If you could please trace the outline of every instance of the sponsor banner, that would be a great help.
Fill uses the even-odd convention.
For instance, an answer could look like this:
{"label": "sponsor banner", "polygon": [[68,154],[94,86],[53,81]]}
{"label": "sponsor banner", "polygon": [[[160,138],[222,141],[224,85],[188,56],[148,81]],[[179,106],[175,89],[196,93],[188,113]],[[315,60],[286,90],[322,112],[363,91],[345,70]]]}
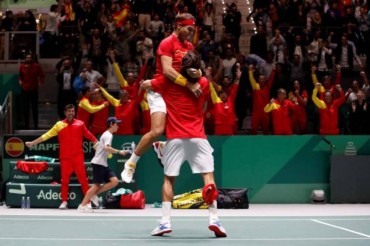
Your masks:
{"label": "sponsor banner", "polygon": [[[32,174],[26,173],[16,168],[16,162],[12,161],[10,163],[10,174],[9,181],[19,183],[32,183],[49,184],[53,182],[60,183],[61,178],[60,165],[59,163],[48,163],[48,169],[42,173],[36,174]],[[93,178],[93,172],[92,167],[90,163],[85,163],[86,170],[89,182],[91,183]],[[70,183],[78,183],[77,177],[73,174],[70,179]]]}
{"label": "sponsor banner", "polygon": [[[6,185],[6,205],[10,207],[21,207],[21,203],[22,197],[30,197],[31,204],[31,208],[58,208],[61,202],[60,184],[50,185],[52,184],[38,184],[16,183],[8,182]],[[68,208],[77,208],[83,199],[83,195],[80,184],[69,184],[69,193]],[[116,188],[111,191],[114,192],[119,188],[123,188],[132,190],[133,192],[137,191],[136,184],[132,184],[120,183]],[[98,195],[103,198],[107,195],[105,193]]]}
{"label": "sponsor banner", "polygon": [[[10,182],[6,184],[6,205],[12,207],[21,207],[21,203],[22,197],[30,197],[31,204],[31,208],[58,208],[61,202],[60,185],[58,184],[53,185],[47,184],[38,184],[16,183],[12,183]],[[69,193],[68,208],[77,208],[79,204],[83,198],[83,194],[81,188],[79,184],[70,184],[69,189]]]}
{"label": "sponsor banner", "polygon": [[[59,144],[57,136],[50,139],[42,143],[36,145],[30,148],[25,145],[25,142],[34,140],[40,136],[20,135],[4,135],[4,143],[3,147],[4,159],[19,159],[23,160],[26,154],[27,156],[37,155],[44,156],[59,159]],[[89,141],[84,141],[82,147],[84,151],[86,160],[90,160],[94,155],[93,143]]]}

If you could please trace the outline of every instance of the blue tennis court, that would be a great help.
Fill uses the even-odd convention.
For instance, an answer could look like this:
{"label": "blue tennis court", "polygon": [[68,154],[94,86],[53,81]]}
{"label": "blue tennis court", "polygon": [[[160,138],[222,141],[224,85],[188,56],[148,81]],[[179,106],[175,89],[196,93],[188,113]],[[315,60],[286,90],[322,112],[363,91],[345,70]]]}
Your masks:
{"label": "blue tennis court", "polygon": [[64,245],[79,246],[90,245],[143,245],[147,244],[154,245],[224,245],[228,244],[237,245],[272,245],[277,246],[304,245],[333,245],[337,246],[346,245],[370,245],[370,205],[365,204],[359,205],[253,205],[247,210],[219,210],[220,219],[228,234],[228,238],[215,238],[212,232],[208,230],[208,210],[172,210],[172,221],[173,232],[162,237],[151,237],[150,233],[160,220],[161,209],[148,207],[143,210],[96,210],[91,214],[82,214],[73,209],[62,211],[54,209],[34,209],[26,210],[1,207],[0,212],[0,245],[14,246],[23,245],[51,245],[55,246]]}

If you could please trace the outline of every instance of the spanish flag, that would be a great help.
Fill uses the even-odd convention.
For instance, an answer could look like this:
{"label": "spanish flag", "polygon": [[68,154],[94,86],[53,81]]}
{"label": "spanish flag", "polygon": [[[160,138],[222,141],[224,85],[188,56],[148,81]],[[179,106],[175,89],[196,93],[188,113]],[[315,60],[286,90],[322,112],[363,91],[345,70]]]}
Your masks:
{"label": "spanish flag", "polygon": [[113,19],[115,20],[116,28],[121,28],[126,22],[126,18],[129,12],[130,8],[130,6],[126,4],[125,3],[122,7],[121,11],[118,11],[113,14]]}

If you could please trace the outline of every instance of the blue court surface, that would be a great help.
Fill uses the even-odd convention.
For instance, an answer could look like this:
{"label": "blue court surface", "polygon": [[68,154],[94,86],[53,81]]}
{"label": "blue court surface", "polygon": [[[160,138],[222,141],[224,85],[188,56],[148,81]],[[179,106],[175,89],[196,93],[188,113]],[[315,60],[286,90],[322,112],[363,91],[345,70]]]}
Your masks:
{"label": "blue court surface", "polygon": [[120,245],[237,245],[307,246],[312,245],[319,246],[323,245],[344,246],[370,246],[370,204],[340,205],[323,204],[319,205],[310,204],[294,205],[273,205],[251,204],[250,209],[236,210],[218,210],[221,222],[228,232],[228,238],[215,238],[212,232],[208,230],[208,210],[172,210],[172,216],[171,220],[173,232],[161,237],[150,236],[150,232],[157,224],[161,216],[161,208],[151,208],[149,204],[144,210],[113,210],[99,209],[91,213],[80,213],[75,209],[63,210],[53,209],[24,209],[0,207],[0,246],[16,246],[21,245],[34,246],[58,246],[65,245],[69,246]]}

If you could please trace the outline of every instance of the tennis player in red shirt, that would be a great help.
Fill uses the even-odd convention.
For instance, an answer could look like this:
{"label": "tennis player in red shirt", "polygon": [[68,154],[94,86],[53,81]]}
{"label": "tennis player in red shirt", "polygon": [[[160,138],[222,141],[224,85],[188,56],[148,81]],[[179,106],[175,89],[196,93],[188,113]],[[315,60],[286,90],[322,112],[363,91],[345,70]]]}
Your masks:
{"label": "tennis player in red shirt", "polygon": [[174,83],[163,77],[158,77],[152,80],[147,80],[142,83],[142,87],[146,89],[152,89],[162,95],[167,107],[166,134],[167,142],[164,149],[164,155],[162,159],[162,163],[164,167],[164,181],[162,189],[162,218],[159,225],[152,232],[152,236],[162,236],[163,234],[172,232],[170,220],[170,213],[173,196],[173,187],[176,176],[179,175],[182,164],[187,160],[193,173],[198,173],[202,175],[204,181],[205,187],[212,187],[204,198],[205,202],[209,204],[209,229],[215,233],[216,237],[227,237],[226,230],[221,226],[217,213],[217,191],[214,179],[214,159],[212,154],[213,150],[207,139],[204,129],[203,120],[203,107],[209,93],[209,82],[205,77],[201,77],[200,64],[200,56],[195,52],[189,51],[182,60],[182,65],[181,74],[190,82],[198,82],[203,92],[198,99],[187,88]]}
{"label": "tennis player in red shirt", "polygon": [[[198,83],[192,84],[187,82],[187,80],[179,73],[181,68],[181,62],[184,55],[190,50],[194,49],[193,45],[189,41],[194,32],[195,26],[195,17],[188,13],[183,13],[176,16],[176,26],[174,32],[168,37],[161,41],[157,50],[156,61],[156,76],[160,77],[164,76],[173,82],[188,88],[187,90],[192,91],[194,95],[198,96],[202,93]],[[148,90],[147,94],[147,98],[150,110],[151,118],[151,130],[142,137],[131,157],[126,161],[124,169],[121,174],[122,180],[127,183],[130,183],[133,177],[135,171],[136,165],[139,160],[141,155],[145,153],[152,145],[157,138],[163,134],[166,123],[166,115],[167,111],[165,102],[163,100],[162,96],[158,93]]]}

